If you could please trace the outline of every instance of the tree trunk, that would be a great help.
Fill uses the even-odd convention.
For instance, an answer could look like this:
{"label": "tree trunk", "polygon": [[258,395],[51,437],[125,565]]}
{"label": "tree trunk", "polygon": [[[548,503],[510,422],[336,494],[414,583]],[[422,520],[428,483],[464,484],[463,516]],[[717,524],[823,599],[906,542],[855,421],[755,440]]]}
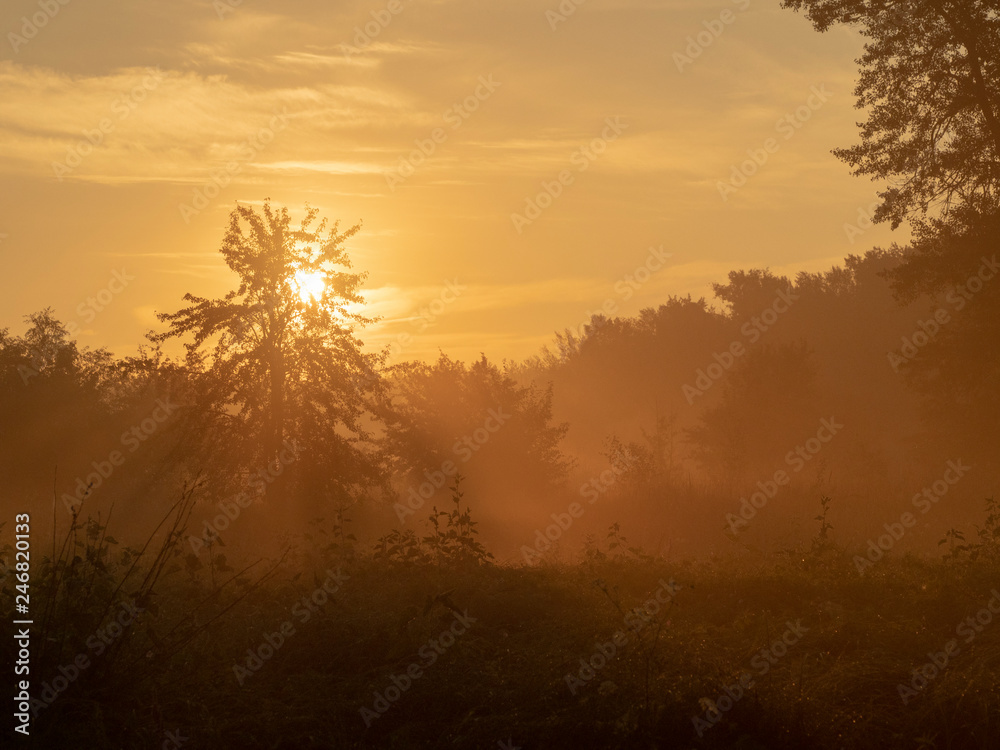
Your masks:
{"label": "tree trunk", "polygon": [[285,412],[285,370],[283,353],[279,347],[272,343],[269,359],[269,378],[270,382],[269,405],[269,416],[265,442],[265,461],[272,474],[280,473],[269,487],[268,494],[280,500],[284,493],[286,467],[282,467],[279,456],[283,448]]}

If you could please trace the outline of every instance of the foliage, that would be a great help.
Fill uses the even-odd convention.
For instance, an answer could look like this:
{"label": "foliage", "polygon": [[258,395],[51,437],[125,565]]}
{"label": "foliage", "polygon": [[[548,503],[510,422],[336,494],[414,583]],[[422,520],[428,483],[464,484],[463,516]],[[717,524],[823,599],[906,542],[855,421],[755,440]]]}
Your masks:
{"label": "foliage", "polygon": [[[274,211],[266,201],[259,213],[243,205],[233,210],[220,253],[238,279],[237,287],[218,300],[187,294],[188,307],[158,316],[168,329],[150,336],[155,343],[187,335],[188,365],[201,376],[201,407],[216,417],[210,428],[211,445],[243,468],[255,468],[277,460],[292,438],[302,446],[304,455],[288,472],[296,474],[305,493],[344,502],[360,497],[369,486],[378,484],[379,457],[373,446],[368,416],[374,410],[370,400],[380,381],[375,375],[386,355],[365,353],[354,329],[375,321],[352,309],[364,301],[359,291],[366,275],[351,272],[345,243],[359,231],[360,225],[340,232],[339,222],[328,227],[325,218],[317,223],[318,210],[309,208],[296,229],[286,207]],[[304,299],[304,279],[321,279],[320,292]],[[325,470],[334,464],[338,471]]]}
{"label": "foliage", "polygon": [[468,366],[442,354],[434,364],[410,362],[390,368],[387,379],[390,400],[379,413],[387,428],[382,446],[399,478],[417,486],[449,463],[462,471],[473,494],[485,503],[501,503],[505,497],[530,495],[543,496],[561,486],[572,464],[562,452],[560,444],[569,426],[553,423],[553,394],[551,388],[517,383],[512,373],[488,361],[485,356]]}
{"label": "foliage", "polygon": [[968,540],[963,532],[953,527],[946,532],[945,538],[939,541],[939,546],[948,544],[948,550],[943,556],[944,561],[971,563],[983,561],[993,565],[1000,563],[1000,503],[994,497],[985,499],[986,517],[983,527],[977,526],[976,541]]}
{"label": "foliage", "polygon": [[867,111],[867,120],[861,127],[861,144],[834,152],[854,168],[856,174],[890,181],[874,219],[890,221],[894,228],[910,215],[918,219],[935,210],[947,212],[952,206],[967,207],[998,206],[1000,182],[1000,16],[996,0],[784,0],[783,6],[806,12],[818,30],[824,31],[836,23],[859,28],[866,41],[856,93],[858,108]]}
{"label": "foliage", "polygon": [[378,539],[373,548],[374,559],[397,564],[425,564],[431,562],[442,565],[486,564],[494,558],[476,537],[479,533],[477,528],[478,522],[472,520],[471,509],[467,504],[463,509],[462,502],[465,493],[460,489],[463,478],[461,474],[456,474],[452,488],[451,502],[454,507],[449,510],[439,510],[434,506],[428,518],[431,533],[419,539],[412,529],[401,531],[395,529]]}

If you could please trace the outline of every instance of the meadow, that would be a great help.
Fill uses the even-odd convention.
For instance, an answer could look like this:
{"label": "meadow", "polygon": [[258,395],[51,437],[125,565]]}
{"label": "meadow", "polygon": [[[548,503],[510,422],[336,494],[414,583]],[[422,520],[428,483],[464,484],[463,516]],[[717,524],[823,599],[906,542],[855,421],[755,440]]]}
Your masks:
{"label": "meadow", "polygon": [[[787,748],[997,748],[1000,695],[1000,592],[996,518],[990,517],[976,541],[951,545],[941,558],[889,555],[859,572],[856,556],[834,544],[822,515],[812,544],[767,555],[673,563],[630,546],[615,526],[572,561],[498,566],[478,541],[474,520],[459,504],[424,537],[394,532],[366,549],[341,525],[318,524],[279,558],[234,571],[218,545],[207,545],[199,556],[187,551],[184,528],[197,494],[195,487],[184,494],[145,545],[125,547],[95,519],[79,520],[34,572],[42,653],[34,660],[33,747],[140,748]],[[15,646],[8,638],[4,648],[13,663]]]}

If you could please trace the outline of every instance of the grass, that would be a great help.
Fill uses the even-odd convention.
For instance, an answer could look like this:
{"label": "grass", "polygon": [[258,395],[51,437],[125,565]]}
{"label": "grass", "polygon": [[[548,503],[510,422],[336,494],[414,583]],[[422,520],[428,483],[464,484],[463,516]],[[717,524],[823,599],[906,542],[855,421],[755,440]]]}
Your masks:
{"label": "grass", "polygon": [[[176,542],[188,508],[183,498],[145,548],[118,550],[101,524],[76,526],[56,559],[37,563],[45,644],[33,657],[34,695],[83,653],[90,662],[34,720],[31,746],[105,748],[535,748],[1000,748],[1000,623],[979,624],[970,642],[956,634],[963,620],[988,606],[1000,571],[993,555],[952,553],[944,561],[888,556],[861,575],[849,554],[823,538],[813,548],[760,560],[669,564],[627,547],[613,528],[607,549],[592,547],[579,563],[507,568],[491,563],[480,546],[455,538],[475,533],[460,505],[436,530],[444,539],[413,540],[419,550],[382,543],[374,556],[343,540],[322,550],[298,549],[269,567],[233,572],[213,549],[192,560]],[[954,638],[959,651],[904,704],[898,688]],[[130,602],[143,610],[98,655],[93,642]],[[671,580],[678,586],[669,603],[635,612]],[[604,664],[594,655],[621,630],[626,640]],[[422,672],[396,695],[391,689],[415,662]],[[580,661],[593,659],[597,669],[584,681]],[[393,696],[377,711],[376,694]]]}

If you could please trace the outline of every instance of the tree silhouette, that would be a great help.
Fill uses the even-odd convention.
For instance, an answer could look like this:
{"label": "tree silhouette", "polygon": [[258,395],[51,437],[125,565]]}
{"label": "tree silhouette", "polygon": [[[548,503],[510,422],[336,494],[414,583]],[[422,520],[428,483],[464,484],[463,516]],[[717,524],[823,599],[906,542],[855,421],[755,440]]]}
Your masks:
{"label": "tree silhouette", "polygon": [[799,342],[770,346],[765,345],[747,353],[723,384],[721,402],[702,411],[700,425],[687,431],[694,447],[693,455],[723,488],[734,489],[755,478],[771,476],[777,468],[785,467],[783,461],[789,449],[816,429],[816,405],[819,394],[816,366],[806,343]]}
{"label": "tree silhouette", "polygon": [[[186,344],[189,366],[203,373],[206,406],[216,414],[227,445],[244,465],[251,462],[270,464],[285,455],[291,439],[312,458],[305,463],[325,468],[312,473],[324,495],[350,496],[358,482],[375,474],[369,455],[362,450],[368,439],[365,398],[380,382],[374,377],[385,355],[365,353],[354,329],[375,321],[349,309],[364,302],[359,290],[366,274],[353,274],[344,243],[360,229],[358,225],[340,233],[338,223],[316,222],[318,211],[309,207],[298,228],[293,228],[287,208],[274,211],[266,201],[259,213],[243,205],[233,210],[221,250],[226,263],[238,275],[239,285],[219,300],[186,294],[184,300],[192,304],[176,312],[157,315],[170,328],[149,336],[155,342],[191,334],[194,340]],[[310,298],[303,291],[306,280],[320,281]]]}
{"label": "tree silhouette", "polygon": [[462,487],[476,503],[485,497],[498,503],[528,496],[544,496],[562,483],[571,464],[559,446],[569,426],[552,423],[552,389],[519,384],[508,369],[490,363],[484,355],[469,366],[442,354],[434,365],[417,362],[402,363],[391,368],[388,378],[392,386],[392,403],[385,416],[385,444],[397,474],[417,486],[450,461],[468,479]]}
{"label": "tree silhouette", "polygon": [[861,144],[833,152],[853,167],[856,174],[893,182],[880,196],[884,199],[875,214],[875,221],[890,221],[894,229],[906,218],[920,220],[933,213],[954,208],[979,211],[996,206],[1000,179],[1000,21],[998,0],[783,0],[783,7],[804,11],[820,32],[838,23],[858,27],[867,40],[860,60],[861,74],[855,91],[858,108],[867,110],[868,120],[861,125]]}
{"label": "tree silhouette", "polygon": [[975,446],[994,445],[984,440],[1000,411],[995,387],[1000,377],[996,347],[1000,291],[997,287],[995,252],[1000,213],[1000,4],[997,0],[783,0],[783,6],[805,11],[820,32],[837,23],[859,27],[867,38],[857,87],[858,107],[868,110],[868,120],[861,125],[861,144],[834,152],[854,167],[857,174],[890,181],[874,218],[896,227],[905,219],[911,220],[916,238],[901,264],[887,273],[901,302],[910,303],[926,294],[937,298],[938,310],[948,323],[926,335],[932,340],[905,367],[929,401],[934,428],[972,437]]}

